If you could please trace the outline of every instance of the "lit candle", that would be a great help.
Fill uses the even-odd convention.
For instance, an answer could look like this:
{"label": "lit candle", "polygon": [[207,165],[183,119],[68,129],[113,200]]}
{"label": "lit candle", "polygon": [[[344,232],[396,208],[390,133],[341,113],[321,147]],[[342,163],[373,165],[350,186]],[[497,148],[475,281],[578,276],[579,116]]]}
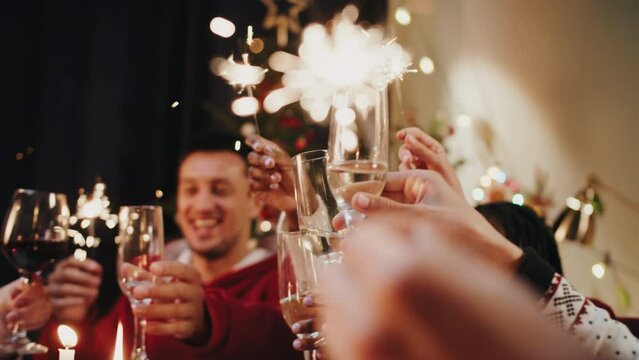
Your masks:
{"label": "lit candle", "polygon": [[60,325],[57,329],[58,336],[61,342],[65,349],[59,349],[59,360],[74,360],[75,350],[70,348],[76,347],[78,341],[78,337],[75,331],[70,327],[66,325]]}
{"label": "lit candle", "polygon": [[113,360],[123,360],[123,329],[122,324],[120,321],[118,324],[117,331],[115,347],[113,356]]}

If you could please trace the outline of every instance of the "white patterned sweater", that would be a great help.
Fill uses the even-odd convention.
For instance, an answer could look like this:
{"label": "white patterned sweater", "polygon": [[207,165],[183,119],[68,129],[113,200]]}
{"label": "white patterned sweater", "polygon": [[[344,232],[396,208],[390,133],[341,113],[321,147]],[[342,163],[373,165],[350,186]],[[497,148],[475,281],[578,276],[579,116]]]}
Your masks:
{"label": "white patterned sweater", "polygon": [[544,314],[554,323],[566,331],[575,335],[592,353],[598,359],[639,359],[639,341],[624,324],[611,318],[610,314],[604,309],[598,307],[580,293],[565,279],[560,274],[555,274],[550,287],[541,301]]}

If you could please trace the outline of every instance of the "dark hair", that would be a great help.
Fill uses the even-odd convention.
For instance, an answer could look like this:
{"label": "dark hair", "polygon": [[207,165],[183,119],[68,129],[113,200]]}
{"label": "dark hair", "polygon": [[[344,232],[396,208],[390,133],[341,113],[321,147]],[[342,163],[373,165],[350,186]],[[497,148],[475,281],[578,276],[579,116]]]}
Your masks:
{"label": "dark hair", "polygon": [[506,202],[497,202],[477,206],[476,209],[499,231],[510,241],[514,244],[523,249],[529,247],[534,249],[538,255],[550,264],[559,274],[563,273],[561,261],[556,243],[549,228],[542,219],[533,210],[526,206],[521,206]]}
{"label": "dark hair", "polygon": [[[247,164],[247,156],[251,150],[248,146],[244,144],[243,140],[240,136],[228,133],[206,133],[204,134],[200,134],[192,138],[191,140],[183,150],[179,158],[178,167],[180,167],[184,160],[190,155],[197,152],[230,152],[235,153]],[[236,144],[239,144],[239,149],[236,151]]]}

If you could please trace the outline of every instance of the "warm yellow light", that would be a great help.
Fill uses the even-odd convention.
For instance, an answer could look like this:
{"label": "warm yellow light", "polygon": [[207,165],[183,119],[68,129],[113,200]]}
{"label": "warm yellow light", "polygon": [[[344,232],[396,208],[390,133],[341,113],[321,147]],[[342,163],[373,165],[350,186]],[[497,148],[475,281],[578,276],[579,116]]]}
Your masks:
{"label": "warm yellow light", "polygon": [[87,253],[85,250],[79,248],[75,250],[73,256],[76,260],[81,261],[87,260],[86,259],[88,254]]}
{"label": "warm yellow light", "polygon": [[484,187],[488,187],[491,185],[492,181],[492,179],[487,175],[483,175],[480,179],[480,185]]}
{"label": "warm yellow light", "polygon": [[116,336],[116,340],[114,352],[113,356],[113,360],[122,360],[124,359],[123,354],[123,331],[122,324],[120,321],[118,324]]}
{"label": "warm yellow light", "polygon": [[592,204],[587,203],[586,205],[585,203],[582,209],[583,213],[584,213],[587,215],[592,215],[594,211],[594,208]]}
{"label": "warm yellow light", "polygon": [[271,222],[266,220],[265,220],[260,223],[260,230],[263,232],[267,232],[271,230],[272,226]]}
{"label": "warm yellow light", "polygon": [[342,132],[340,139],[341,144],[347,152],[354,152],[357,150],[358,146],[358,139],[357,135],[353,132],[349,130]]}
{"label": "warm yellow light", "polygon": [[420,59],[419,64],[420,70],[425,74],[431,74],[435,71],[435,67],[434,63],[432,59],[426,56],[425,56]]}
{"label": "warm yellow light", "polygon": [[162,190],[158,189],[155,192],[156,199],[157,198],[159,199],[162,198],[164,194]]}
{"label": "warm yellow light", "polygon": [[80,226],[84,229],[88,228],[91,223],[91,220],[87,219],[83,219]]}
{"label": "warm yellow light", "polygon": [[479,201],[483,200],[485,195],[484,191],[480,188],[475,188],[472,192],[472,196],[474,200]]}
{"label": "warm yellow light", "polygon": [[518,193],[516,194],[514,194],[512,198],[512,203],[516,205],[522,206],[524,203],[525,199],[523,195]]}
{"label": "warm yellow light", "polygon": [[230,21],[224,18],[220,17],[216,17],[211,20],[210,25],[210,30],[215,34],[221,37],[225,38],[229,38],[235,33],[236,29],[235,25]]}
{"label": "warm yellow light", "polygon": [[412,20],[411,14],[410,14],[409,10],[403,7],[398,7],[395,12],[395,20],[400,24],[406,26],[410,24]]}
{"label": "warm yellow light", "polygon": [[57,329],[57,333],[61,343],[65,348],[71,348],[76,346],[78,341],[78,337],[75,331],[70,327],[66,325],[59,325]]}
{"label": "warm yellow light", "polygon": [[597,263],[593,265],[591,270],[594,277],[598,278],[596,279],[601,279],[605,276],[606,270],[605,264],[601,263]]}
{"label": "warm yellow light", "polygon": [[232,102],[231,106],[232,112],[236,115],[240,117],[246,117],[255,115],[259,109],[259,103],[256,98],[251,96],[243,97],[237,99]]}
{"label": "warm yellow light", "polygon": [[466,128],[470,127],[472,121],[471,117],[465,114],[461,114],[456,117],[456,122],[459,127]]}
{"label": "warm yellow light", "polygon": [[234,145],[234,149],[235,151],[239,151],[241,148],[241,142],[238,140],[236,140]]}
{"label": "warm yellow light", "polygon": [[350,108],[340,108],[342,109],[338,109],[335,113],[335,119],[337,123],[343,126],[346,126],[354,122],[356,118],[356,115],[354,110]]}
{"label": "warm yellow light", "polygon": [[566,206],[573,210],[578,211],[580,210],[581,206],[581,201],[574,197],[570,197],[566,199]]}
{"label": "warm yellow light", "polygon": [[179,106],[179,102],[178,101],[174,101],[171,105],[171,108],[175,108]]}

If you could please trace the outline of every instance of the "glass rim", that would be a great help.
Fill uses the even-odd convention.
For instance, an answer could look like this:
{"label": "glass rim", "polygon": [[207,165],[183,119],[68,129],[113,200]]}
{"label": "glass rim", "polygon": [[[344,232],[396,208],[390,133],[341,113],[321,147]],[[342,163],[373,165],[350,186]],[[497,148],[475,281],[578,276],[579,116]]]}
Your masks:
{"label": "glass rim", "polygon": [[328,150],[324,149],[319,149],[317,150],[311,150],[300,153],[292,157],[291,160],[295,162],[300,161],[311,161],[320,159],[325,158],[328,156]]}

